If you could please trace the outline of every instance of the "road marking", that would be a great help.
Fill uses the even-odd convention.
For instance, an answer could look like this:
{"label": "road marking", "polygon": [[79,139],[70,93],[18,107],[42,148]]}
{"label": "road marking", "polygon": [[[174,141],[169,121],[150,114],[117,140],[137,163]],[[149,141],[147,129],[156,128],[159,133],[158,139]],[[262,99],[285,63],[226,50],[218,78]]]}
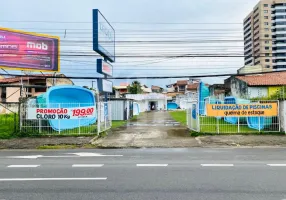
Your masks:
{"label": "road marking", "polygon": [[121,157],[124,155],[105,155],[98,153],[81,152],[77,153],[67,153],[73,155],[67,155],[51,156],[36,155],[20,156],[9,156],[6,158],[13,158],[26,159],[30,159],[47,158],[72,158],[89,157]]}
{"label": "road marking", "polygon": [[73,164],[72,167],[100,167],[104,166],[104,164]]}
{"label": "road marking", "polygon": [[169,165],[167,164],[138,164],[135,166],[140,167],[166,167]]}
{"label": "road marking", "polygon": [[32,155],[28,156],[11,156],[7,158],[16,158],[29,159],[36,159],[40,157],[44,157],[41,155]]}
{"label": "road marking", "polygon": [[231,164],[201,164],[201,166],[206,167],[232,167],[235,165]]}
{"label": "road marking", "polygon": [[267,164],[268,166],[277,167],[286,167],[286,164]]}
{"label": "road marking", "polygon": [[83,152],[78,152],[80,153],[70,153],[68,154],[72,154],[82,157],[121,157],[124,155],[105,155],[98,153]]}
{"label": "road marking", "polygon": [[10,165],[6,167],[10,168],[35,168],[41,166],[39,165]]}
{"label": "road marking", "polygon": [[13,178],[9,179],[9,178],[4,179],[0,179],[0,182],[17,181],[70,181],[87,180],[107,180],[107,177],[101,177],[97,178]]}

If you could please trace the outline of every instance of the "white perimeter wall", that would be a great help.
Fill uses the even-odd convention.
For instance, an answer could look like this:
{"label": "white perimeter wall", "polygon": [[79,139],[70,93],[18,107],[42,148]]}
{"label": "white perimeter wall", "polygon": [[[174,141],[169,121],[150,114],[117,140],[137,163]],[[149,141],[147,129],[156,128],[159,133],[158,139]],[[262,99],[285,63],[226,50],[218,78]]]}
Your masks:
{"label": "white perimeter wall", "polygon": [[140,112],[145,112],[150,110],[149,106],[149,102],[157,102],[157,109],[159,110],[163,110],[167,108],[167,103],[166,99],[157,99],[153,100],[148,100],[136,101],[140,106]]}
{"label": "white perimeter wall", "polygon": [[268,95],[268,88],[266,87],[248,87],[248,92],[249,98],[262,97],[267,97]]}
{"label": "white perimeter wall", "polygon": [[281,127],[282,131],[286,133],[286,101],[280,101],[279,108],[280,119]]}

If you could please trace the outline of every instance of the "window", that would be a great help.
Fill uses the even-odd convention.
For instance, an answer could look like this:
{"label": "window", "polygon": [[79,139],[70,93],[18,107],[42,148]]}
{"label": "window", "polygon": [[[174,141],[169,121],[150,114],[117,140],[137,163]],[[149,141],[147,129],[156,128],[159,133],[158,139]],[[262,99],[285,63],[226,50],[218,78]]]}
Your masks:
{"label": "window", "polygon": [[179,86],[179,91],[185,91],[185,86]]}
{"label": "window", "polygon": [[264,7],[268,7],[268,4],[264,4]]}
{"label": "window", "polygon": [[266,68],[270,68],[270,66],[268,65],[266,65]]}
{"label": "window", "polygon": [[269,57],[271,55],[269,53],[265,53],[265,56]]}
{"label": "window", "polygon": [[265,41],[265,44],[269,44],[269,41]]}
{"label": "window", "polygon": [[277,22],[275,23],[273,24],[275,25],[286,25],[286,22]]}
{"label": "window", "polygon": [[267,34],[265,34],[264,37],[268,38],[270,36]]}
{"label": "window", "polygon": [[265,47],[265,50],[269,50],[270,48],[269,47]]}
{"label": "window", "polygon": [[269,59],[265,59],[265,62],[270,62],[270,60]]}
{"label": "window", "polygon": [[264,22],[264,25],[269,25],[269,23],[268,22]]}
{"label": "window", "polygon": [[264,13],[268,13],[268,10],[264,10]]}
{"label": "window", "polygon": [[263,30],[268,31],[269,31],[269,28],[266,28]]}
{"label": "window", "polygon": [[269,17],[268,16],[264,16],[264,19],[268,19]]}
{"label": "window", "polygon": [[6,100],[6,87],[3,87],[1,91],[1,98]]}

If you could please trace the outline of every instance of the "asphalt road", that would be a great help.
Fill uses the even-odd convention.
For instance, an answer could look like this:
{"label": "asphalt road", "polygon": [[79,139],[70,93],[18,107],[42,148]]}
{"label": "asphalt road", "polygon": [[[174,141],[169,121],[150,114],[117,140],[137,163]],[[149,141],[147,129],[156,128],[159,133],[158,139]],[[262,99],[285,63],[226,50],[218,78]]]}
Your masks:
{"label": "asphalt road", "polygon": [[51,151],[0,151],[0,200],[7,200],[25,199],[34,200],[47,200],[51,199],[64,200],[95,199],[110,200],[147,200],[159,199],[170,200],[216,200],[220,199],[235,200],[281,200],[286,199],[286,149],[270,148],[244,149],[142,149],[108,150],[73,150]]}

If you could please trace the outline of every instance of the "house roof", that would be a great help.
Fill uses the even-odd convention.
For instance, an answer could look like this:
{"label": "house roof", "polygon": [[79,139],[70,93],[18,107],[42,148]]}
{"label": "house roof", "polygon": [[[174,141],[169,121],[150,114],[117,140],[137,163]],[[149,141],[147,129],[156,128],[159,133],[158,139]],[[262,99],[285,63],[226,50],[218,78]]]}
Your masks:
{"label": "house roof", "polygon": [[163,89],[161,87],[152,85],[151,88],[152,90],[161,89]]}
{"label": "house roof", "polygon": [[146,93],[152,93],[152,92],[151,88],[146,88],[142,87],[143,92]]}
{"label": "house roof", "polygon": [[165,94],[168,96],[166,97],[176,97],[178,95],[185,94],[181,92],[169,92]]}
{"label": "house roof", "polygon": [[128,83],[120,83],[120,86],[128,86],[130,84]]}
{"label": "house roof", "polygon": [[127,86],[114,86],[114,89],[118,89],[116,90],[123,89],[127,89]]}
{"label": "house roof", "polygon": [[188,80],[179,80],[178,82],[177,80],[177,85],[181,86],[184,85],[188,85]]}
{"label": "house roof", "polygon": [[187,90],[197,90],[197,89],[199,85],[199,83],[195,83],[187,85]]}
{"label": "house roof", "polygon": [[234,76],[238,79],[247,83],[247,85],[252,86],[269,86],[282,85],[286,85],[286,72],[273,72],[271,73],[260,74],[254,75],[238,76]]}
{"label": "house roof", "polygon": [[[32,80],[41,79],[45,79],[45,77],[49,77],[54,75],[52,74],[42,74],[38,75],[33,75],[33,77],[18,77],[4,78],[0,79],[0,83],[12,83],[21,82],[21,80],[25,81]],[[60,74],[57,76],[62,76],[64,75],[60,75]]]}

